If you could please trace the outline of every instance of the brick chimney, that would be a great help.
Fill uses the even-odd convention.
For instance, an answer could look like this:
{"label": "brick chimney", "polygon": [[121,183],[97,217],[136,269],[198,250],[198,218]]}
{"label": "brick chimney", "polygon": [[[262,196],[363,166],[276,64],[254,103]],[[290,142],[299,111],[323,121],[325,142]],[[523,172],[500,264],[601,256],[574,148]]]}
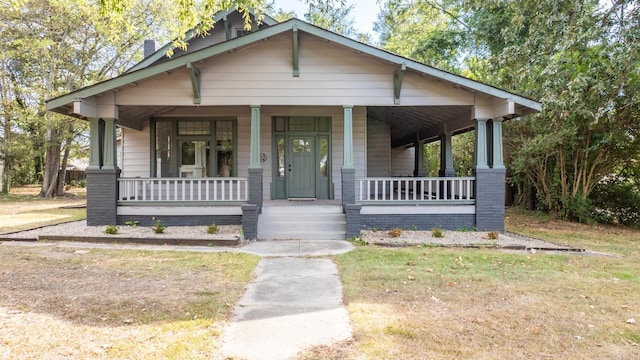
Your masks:
{"label": "brick chimney", "polygon": [[159,45],[156,40],[145,40],[144,43],[144,58],[148,57],[154,53],[159,49]]}

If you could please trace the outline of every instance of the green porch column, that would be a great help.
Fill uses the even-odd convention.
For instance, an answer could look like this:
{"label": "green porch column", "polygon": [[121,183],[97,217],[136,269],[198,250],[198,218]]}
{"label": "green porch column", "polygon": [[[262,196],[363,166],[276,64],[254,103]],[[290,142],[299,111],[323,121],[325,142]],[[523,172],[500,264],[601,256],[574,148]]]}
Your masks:
{"label": "green porch column", "polygon": [[476,119],[475,147],[474,160],[474,169],[488,169],[487,154],[487,123],[488,119]]}
{"label": "green porch column", "polygon": [[[260,132],[261,122],[260,105],[251,105],[251,126],[250,149],[250,162],[248,170],[249,192],[249,204],[255,205],[258,207],[254,210],[258,215],[261,211],[263,196],[263,171],[260,158]],[[251,229],[251,232],[257,232],[257,216],[255,225],[253,222],[243,218],[243,229],[245,226],[247,230]]]}
{"label": "green porch column", "polygon": [[341,170],[342,180],[342,200],[343,208],[346,212],[347,205],[354,204],[355,202],[355,171],[353,149],[353,106],[343,106],[344,112],[344,139],[343,166]]}
{"label": "green porch column", "polygon": [[495,119],[491,122],[493,123],[492,130],[492,134],[493,164],[493,169],[504,169],[503,150],[502,125],[502,119]]}
{"label": "green porch column", "polygon": [[261,169],[260,154],[260,111],[261,105],[251,105],[251,122],[250,155],[250,163],[249,168],[254,169]]}
{"label": "green porch column", "polygon": [[413,173],[414,177],[425,177],[426,173],[424,165],[424,140],[415,140],[414,143],[415,150],[414,153],[414,171]]}
{"label": "green porch column", "polygon": [[455,170],[453,162],[452,145],[452,133],[444,133],[439,136],[440,138],[440,164],[439,177],[455,177]]}
{"label": "green porch column", "polygon": [[353,156],[353,106],[344,106],[344,144],[343,165],[343,169],[354,169]]}
{"label": "green porch column", "polygon": [[99,119],[97,118],[89,118],[89,135],[90,145],[89,164],[87,168],[92,170],[100,168],[100,151],[99,146],[100,142]]}
{"label": "green porch column", "polygon": [[117,170],[116,141],[116,127],[117,119],[103,119],[105,125],[104,142],[104,154],[103,165],[102,169],[107,170]]}

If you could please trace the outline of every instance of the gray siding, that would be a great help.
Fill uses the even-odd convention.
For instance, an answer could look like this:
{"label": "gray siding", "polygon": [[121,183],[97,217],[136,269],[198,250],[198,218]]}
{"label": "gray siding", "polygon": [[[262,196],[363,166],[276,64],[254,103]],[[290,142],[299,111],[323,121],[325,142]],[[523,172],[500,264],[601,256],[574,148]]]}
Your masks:
{"label": "gray siding", "polygon": [[413,176],[415,165],[415,147],[409,148],[397,148],[391,150],[391,176],[400,176],[409,177]]}
{"label": "gray siding", "polygon": [[391,175],[390,166],[390,130],[388,125],[383,122],[369,119],[367,122],[367,177],[388,177]]}

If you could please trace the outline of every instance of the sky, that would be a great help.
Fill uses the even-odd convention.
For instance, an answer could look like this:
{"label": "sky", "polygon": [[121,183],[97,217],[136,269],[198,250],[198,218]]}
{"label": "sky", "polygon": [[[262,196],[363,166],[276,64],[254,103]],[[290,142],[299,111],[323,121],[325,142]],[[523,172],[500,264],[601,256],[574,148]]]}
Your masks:
{"label": "sky", "polygon": [[[351,13],[355,21],[355,28],[360,32],[368,33],[375,37],[373,31],[373,24],[377,18],[379,6],[376,0],[345,0],[345,4],[348,6],[355,3],[355,6]],[[275,8],[277,9],[281,8],[286,11],[291,10],[295,11],[299,19],[304,20],[304,14],[309,6],[302,0],[275,0]]]}

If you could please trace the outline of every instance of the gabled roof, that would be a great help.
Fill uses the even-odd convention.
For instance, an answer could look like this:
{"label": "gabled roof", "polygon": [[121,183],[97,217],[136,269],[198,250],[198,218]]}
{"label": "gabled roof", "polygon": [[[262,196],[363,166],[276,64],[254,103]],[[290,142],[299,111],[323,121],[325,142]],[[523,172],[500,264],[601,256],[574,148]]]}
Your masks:
{"label": "gabled roof", "polygon": [[407,58],[357,41],[318,27],[301,20],[294,18],[215,45],[155,64],[144,67],[139,67],[135,70],[106,81],[89,86],[47,101],[46,108],[49,110],[63,112],[59,108],[67,105],[78,99],[86,98],[155,76],[162,73],[186,67],[193,63],[234,50],[276,35],[295,30],[304,32],[333,43],[341,45],[367,55],[386,61],[400,65],[404,64],[407,68],[473,91],[508,100],[535,111],[541,111],[541,104],[535,100],[458,75],[441,70]]}
{"label": "gabled roof", "polygon": [[[166,56],[168,51],[177,49],[173,42],[170,42],[132,67],[124,73],[127,73],[147,67]],[[214,15],[214,26],[225,19],[228,16],[234,12],[239,11],[234,9],[230,9],[228,10],[220,11]],[[266,14],[262,14],[263,18],[261,19],[261,23],[271,26],[279,23],[279,22]],[[187,42],[197,36],[197,31],[193,29],[186,33],[183,40]],[[254,11],[250,9],[247,10],[255,19],[256,15]]]}

